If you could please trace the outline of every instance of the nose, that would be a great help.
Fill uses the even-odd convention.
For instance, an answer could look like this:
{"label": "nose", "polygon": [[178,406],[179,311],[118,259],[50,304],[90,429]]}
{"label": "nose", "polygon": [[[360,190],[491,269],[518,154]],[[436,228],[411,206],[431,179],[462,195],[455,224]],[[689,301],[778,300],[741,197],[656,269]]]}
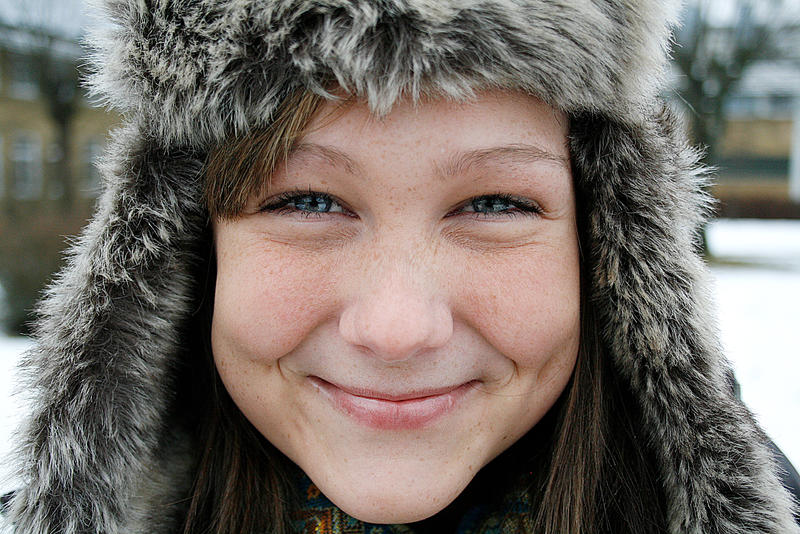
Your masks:
{"label": "nose", "polygon": [[368,280],[361,280],[350,303],[343,310],[339,320],[339,332],[347,342],[367,351],[372,355],[388,363],[404,361],[426,351],[442,347],[451,339],[453,331],[453,319],[448,305],[431,277],[419,269],[410,269],[402,264],[391,267],[372,269],[367,274]]}

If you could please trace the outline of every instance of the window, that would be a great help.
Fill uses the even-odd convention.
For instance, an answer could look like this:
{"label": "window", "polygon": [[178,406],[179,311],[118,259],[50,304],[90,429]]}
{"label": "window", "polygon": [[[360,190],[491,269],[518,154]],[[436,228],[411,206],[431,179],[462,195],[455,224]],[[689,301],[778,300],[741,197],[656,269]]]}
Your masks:
{"label": "window", "polygon": [[23,133],[16,136],[11,147],[10,156],[10,176],[11,194],[18,199],[29,200],[41,197],[43,182],[41,156],[41,143],[35,134]]}
{"label": "window", "polygon": [[57,199],[63,197],[65,192],[65,188],[64,177],[62,172],[63,158],[63,150],[58,143],[50,143],[45,150],[45,157],[47,165],[48,173],[49,178],[47,182],[47,196],[51,199]]}
{"label": "window", "polygon": [[772,115],[778,117],[791,117],[793,109],[793,96],[784,94],[774,94],[769,96],[769,101]]}
{"label": "window", "polygon": [[754,97],[738,94],[731,95],[726,103],[726,111],[730,116],[739,117],[750,117],[754,114],[756,105]]}
{"label": "window", "polygon": [[80,192],[83,197],[94,197],[99,194],[101,187],[101,178],[99,170],[97,167],[97,159],[101,156],[103,149],[103,144],[98,138],[93,138],[88,141],[84,151],[84,156],[83,175],[80,180],[81,185]]}
{"label": "window", "polygon": [[5,161],[3,146],[3,139],[0,135],[0,198],[4,197],[6,193],[7,187],[5,181],[4,165]]}
{"label": "window", "polygon": [[14,54],[9,57],[10,63],[10,92],[13,97],[23,99],[35,99],[39,94],[39,89],[34,62],[30,56],[19,54]]}

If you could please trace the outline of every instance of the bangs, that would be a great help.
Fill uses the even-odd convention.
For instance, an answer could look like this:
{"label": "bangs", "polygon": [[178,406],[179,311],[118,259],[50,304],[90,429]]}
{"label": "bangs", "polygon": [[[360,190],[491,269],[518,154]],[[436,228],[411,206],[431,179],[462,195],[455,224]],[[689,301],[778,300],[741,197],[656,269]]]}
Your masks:
{"label": "bangs", "polygon": [[204,197],[211,219],[228,219],[237,217],[243,212],[249,200],[254,196],[264,194],[269,185],[270,178],[279,163],[285,160],[295,143],[304,135],[311,120],[324,102],[324,98],[309,91],[299,90],[284,100],[276,110],[275,119],[268,128],[254,132],[215,147],[209,154],[205,169]]}

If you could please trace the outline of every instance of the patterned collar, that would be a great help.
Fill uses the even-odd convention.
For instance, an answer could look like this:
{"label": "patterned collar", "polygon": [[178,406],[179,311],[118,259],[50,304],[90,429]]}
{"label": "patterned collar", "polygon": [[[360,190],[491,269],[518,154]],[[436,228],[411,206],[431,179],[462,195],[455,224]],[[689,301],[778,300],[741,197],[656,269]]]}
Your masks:
{"label": "patterned collar", "polygon": [[[324,496],[306,475],[302,475],[299,482],[301,505],[294,515],[294,527],[297,534],[422,534],[432,530],[422,522],[411,525],[393,525],[365,523],[346,514]],[[511,491],[505,499],[490,503],[477,502],[466,506],[463,513],[457,519],[454,534],[526,534],[532,532],[531,509],[529,497],[526,491]]]}

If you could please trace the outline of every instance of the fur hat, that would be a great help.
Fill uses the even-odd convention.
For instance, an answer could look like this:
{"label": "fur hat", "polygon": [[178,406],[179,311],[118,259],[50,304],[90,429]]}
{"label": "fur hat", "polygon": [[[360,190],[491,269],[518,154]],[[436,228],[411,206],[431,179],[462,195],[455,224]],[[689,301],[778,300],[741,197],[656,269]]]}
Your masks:
{"label": "fur hat", "polygon": [[92,36],[94,73],[90,81],[94,93],[126,116],[126,126],[118,131],[102,165],[106,188],[94,218],[70,253],[69,261],[40,306],[38,342],[24,363],[35,398],[20,453],[26,486],[13,501],[12,512],[20,533],[171,532],[169,504],[187,493],[192,452],[171,421],[181,418],[172,387],[180,371],[184,328],[196,305],[195,251],[206,234],[207,215],[202,200],[202,169],[207,150],[223,140],[268,125],[278,102],[300,86],[324,95],[333,84],[365,99],[377,114],[387,113],[399,97],[414,99],[430,94],[465,99],[483,87],[524,90],[584,121],[570,133],[574,172],[591,199],[588,216],[594,259],[591,297],[600,313],[603,341],[639,402],[646,426],[644,440],[655,453],[666,495],[670,533],[796,533],[789,498],[781,487],[761,430],[725,385],[726,364],[717,341],[706,286],[706,269],[693,250],[693,236],[709,205],[700,188],[705,178],[675,119],[658,98],[671,25],[677,20],[678,2],[662,0],[105,0],[102,7],[109,20]]}

